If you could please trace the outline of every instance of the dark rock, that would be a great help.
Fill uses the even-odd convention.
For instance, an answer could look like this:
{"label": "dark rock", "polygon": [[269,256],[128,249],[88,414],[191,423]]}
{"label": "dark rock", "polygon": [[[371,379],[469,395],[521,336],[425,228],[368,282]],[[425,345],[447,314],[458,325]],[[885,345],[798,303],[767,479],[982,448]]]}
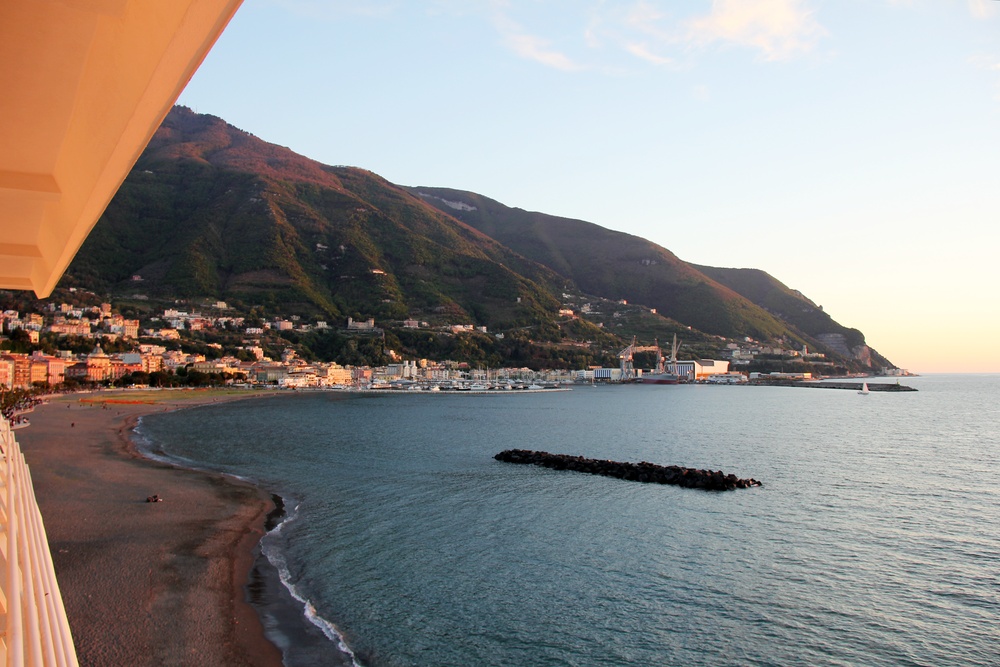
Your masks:
{"label": "dark rock", "polygon": [[559,470],[570,470],[649,483],[672,484],[684,487],[719,491],[762,486],[761,482],[752,478],[742,479],[733,474],[726,474],[722,471],[713,471],[684,468],[677,466],[661,466],[645,461],[638,463],[618,462],[607,460],[586,459],[582,457],[556,454],[527,450],[506,450],[495,455],[496,460],[513,463],[532,464]]}

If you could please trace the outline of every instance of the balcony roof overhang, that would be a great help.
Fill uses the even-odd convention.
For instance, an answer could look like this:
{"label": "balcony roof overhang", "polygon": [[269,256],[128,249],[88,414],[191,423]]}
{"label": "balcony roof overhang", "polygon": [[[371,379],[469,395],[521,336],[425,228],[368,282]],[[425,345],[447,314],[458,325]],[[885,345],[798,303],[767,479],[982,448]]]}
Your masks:
{"label": "balcony roof overhang", "polygon": [[40,297],[48,296],[156,130],[243,0],[33,0],[0,3],[0,124],[0,289],[31,289]]}

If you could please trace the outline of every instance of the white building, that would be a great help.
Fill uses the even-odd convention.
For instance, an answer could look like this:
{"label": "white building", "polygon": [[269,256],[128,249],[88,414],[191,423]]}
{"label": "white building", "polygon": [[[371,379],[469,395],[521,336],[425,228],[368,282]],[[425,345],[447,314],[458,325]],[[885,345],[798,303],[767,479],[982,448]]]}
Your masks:
{"label": "white building", "polygon": [[355,322],[352,317],[348,317],[347,322],[347,329],[352,330],[374,330],[375,326],[373,318],[369,318],[364,322]]}
{"label": "white building", "polygon": [[681,380],[692,381],[704,380],[714,375],[723,375],[729,373],[729,361],[701,359],[697,360],[679,361],[675,364],[671,364],[671,371],[675,365],[676,367],[675,373],[679,376]]}

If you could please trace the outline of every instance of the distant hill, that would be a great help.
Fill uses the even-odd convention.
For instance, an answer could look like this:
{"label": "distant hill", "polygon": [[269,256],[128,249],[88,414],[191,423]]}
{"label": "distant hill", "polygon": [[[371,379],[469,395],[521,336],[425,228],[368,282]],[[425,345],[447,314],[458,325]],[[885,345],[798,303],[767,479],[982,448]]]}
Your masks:
{"label": "distant hill", "polygon": [[658,335],[687,326],[713,336],[774,341],[800,348],[804,345],[865,362],[871,358],[861,333],[838,324],[809,301],[761,271],[693,266],[649,241],[590,223],[511,208],[478,194],[442,188],[400,187],[364,169],[327,166],[262,140],[219,119],[178,107],[171,111],[70,266],[61,284],[121,295],[132,293],[161,298],[218,298],[245,310],[254,305],[264,313],[337,319],[373,317],[385,324],[411,318],[438,323],[472,323],[495,331],[532,329],[532,336],[554,341],[571,329],[587,340],[606,339],[609,335],[580,319],[571,328],[558,312],[570,292],[576,300],[623,300],[657,310],[659,320],[643,320],[640,330]]}
{"label": "distant hill", "polygon": [[[860,331],[842,326],[804,296],[757,269],[725,269],[685,263],[668,250],[639,237],[607,229],[588,222],[509,207],[476,193],[444,188],[408,187],[409,191],[514,250],[575,281],[581,290],[609,298],[620,298],[654,307],[662,314],[711,334],[769,340],[782,337],[868,364],[872,353]],[[893,365],[875,352],[878,365]]]}
{"label": "distant hill", "polygon": [[519,253],[572,280],[582,291],[614,299],[622,299],[656,308],[659,313],[709,333],[728,336],[749,336],[766,340],[789,334],[787,324],[758,307],[735,291],[707,276],[666,249],[639,237],[607,229],[591,223],[512,208],[477,194],[442,188],[412,187],[409,191]]}
{"label": "distant hill", "polygon": [[66,273],[67,284],[79,283],[107,289],[134,289],[155,295],[210,296],[233,302],[261,303],[272,311],[305,315],[322,314],[329,317],[366,316],[389,319],[437,315],[494,326],[517,326],[545,319],[559,308],[551,289],[562,280],[550,270],[526,260],[489,237],[445,215],[371,172],[347,167],[329,167],[260,140],[217,119],[177,107],[168,116]]}

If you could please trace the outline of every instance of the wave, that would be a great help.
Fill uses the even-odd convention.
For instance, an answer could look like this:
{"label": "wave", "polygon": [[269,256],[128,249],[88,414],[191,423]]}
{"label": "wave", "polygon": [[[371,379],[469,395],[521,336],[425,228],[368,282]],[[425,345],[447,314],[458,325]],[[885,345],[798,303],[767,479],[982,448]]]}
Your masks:
{"label": "wave", "polygon": [[[277,543],[286,526],[298,518],[299,505],[295,504],[291,512],[287,511],[289,498],[272,492],[275,509],[267,518],[265,527],[267,531],[259,543],[261,553],[277,574],[281,584],[293,599],[301,606],[300,613],[308,622],[320,630],[325,637],[333,643],[352,667],[364,667],[335,624],[320,615],[311,600],[300,592],[291,580],[291,574],[285,552]],[[263,488],[257,480],[207,466],[198,461],[166,452],[145,429],[143,417],[139,416],[132,430],[132,441],[139,454],[145,458],[194,471],[218,474]]]}
{"label": "wave", "polygon": [[334,623],[321,616],[309,598],[302,594],[291,580],[291,574],[285,553],[277,543],[285,527],[298,518],[299,505],[296,504],[292,511],[286,513],[284,518],[262,538],[260,544],[262,553],[278,574],[279,579],[292,598],[302,605],[302,612],[305,618],[322,632],[330,641],[334,643],[353,667],[364,667],[346,641],[341,632]]}
{"label": "wave", "polygon": [[132,441],[137,452],[144,458],[198,472],[204,472],[216,474],[260,487],[262,486],[258,481],[252,478],[235,474],[218,468],[204,465],[195,460],[167,452],[150,436],[144,431],[143,417],[139,416],[132,430]]}
{"label": "wave", "polygon": [[188,464],[194,462],[185,462],[179,457],[171,456],[158,447],[156,443],[146,432],[144,426],[144,416],[138,416],[135,426],[131,429],[132,435],[132,441],[138,453],[145,458],[159,462],[190,467]]}

